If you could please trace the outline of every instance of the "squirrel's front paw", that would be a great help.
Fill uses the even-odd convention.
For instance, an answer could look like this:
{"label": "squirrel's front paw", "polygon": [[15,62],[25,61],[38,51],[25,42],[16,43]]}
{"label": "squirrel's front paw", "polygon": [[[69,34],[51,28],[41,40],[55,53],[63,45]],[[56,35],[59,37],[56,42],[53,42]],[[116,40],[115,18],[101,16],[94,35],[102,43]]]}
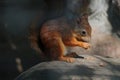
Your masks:
{"label": "squirrel's front paw", "polygon": [[90,44],[88,43],[83,43],[83,46],[82,47],[86,49],[90,48]]}

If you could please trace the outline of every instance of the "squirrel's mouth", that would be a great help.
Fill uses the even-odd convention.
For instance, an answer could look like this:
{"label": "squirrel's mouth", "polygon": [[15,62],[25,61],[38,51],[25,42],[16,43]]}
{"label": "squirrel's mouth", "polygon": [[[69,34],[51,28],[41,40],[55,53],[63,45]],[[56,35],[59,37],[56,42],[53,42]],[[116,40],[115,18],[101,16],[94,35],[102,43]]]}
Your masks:
{"label": "squirrel's mouth", "polygon": [[90,42],[90,38],[83,37],[81,38],[77,38],[78,41],[86,42]]}

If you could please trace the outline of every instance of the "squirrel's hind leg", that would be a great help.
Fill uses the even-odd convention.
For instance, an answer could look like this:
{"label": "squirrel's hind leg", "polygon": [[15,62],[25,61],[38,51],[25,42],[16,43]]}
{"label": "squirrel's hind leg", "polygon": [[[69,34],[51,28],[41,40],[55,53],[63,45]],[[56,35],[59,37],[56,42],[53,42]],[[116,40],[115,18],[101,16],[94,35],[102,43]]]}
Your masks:
{"label": "squirrel's hind leg", "polygon": [[64,55],[65,49],[64,43],[63,42],[61,38],[57,37],[56,37],[50,41],[49,45],[51,45],[51,46],[49,50],[50,53],[49,53],[52,60],[57,60],[69,62],[74,62],[74,58],[70,57]]}

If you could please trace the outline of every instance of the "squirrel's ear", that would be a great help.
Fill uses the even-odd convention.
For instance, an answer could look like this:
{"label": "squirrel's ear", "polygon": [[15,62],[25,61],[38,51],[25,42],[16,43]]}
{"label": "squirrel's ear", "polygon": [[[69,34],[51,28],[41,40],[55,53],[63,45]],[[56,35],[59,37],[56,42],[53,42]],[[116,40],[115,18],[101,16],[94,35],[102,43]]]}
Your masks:
{"label": "squirrel's ear", "polygon": [[77,24],[80,24],[81,20],[82,19],[78,18],[76,20]]}
{"label": "squirrel's ear", "polygon": [[84,15],[83,13],[82,19],[86,19],[87,21],[88,17],[88,14],[86,12]]}

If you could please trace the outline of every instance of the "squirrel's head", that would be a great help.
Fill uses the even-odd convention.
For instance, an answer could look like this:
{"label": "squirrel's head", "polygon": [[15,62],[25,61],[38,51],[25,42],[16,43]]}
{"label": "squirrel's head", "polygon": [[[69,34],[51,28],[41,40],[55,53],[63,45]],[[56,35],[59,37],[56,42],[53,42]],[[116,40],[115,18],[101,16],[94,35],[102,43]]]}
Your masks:
{"label": "squirrel's head", "polygon": [[76,19],[75,22],[76,24],[74,30],[74,35],[78,41],[89,42],[91,38],[91,27],[88,21],[88,16],[89,15],[85,14],[81,17]]}

